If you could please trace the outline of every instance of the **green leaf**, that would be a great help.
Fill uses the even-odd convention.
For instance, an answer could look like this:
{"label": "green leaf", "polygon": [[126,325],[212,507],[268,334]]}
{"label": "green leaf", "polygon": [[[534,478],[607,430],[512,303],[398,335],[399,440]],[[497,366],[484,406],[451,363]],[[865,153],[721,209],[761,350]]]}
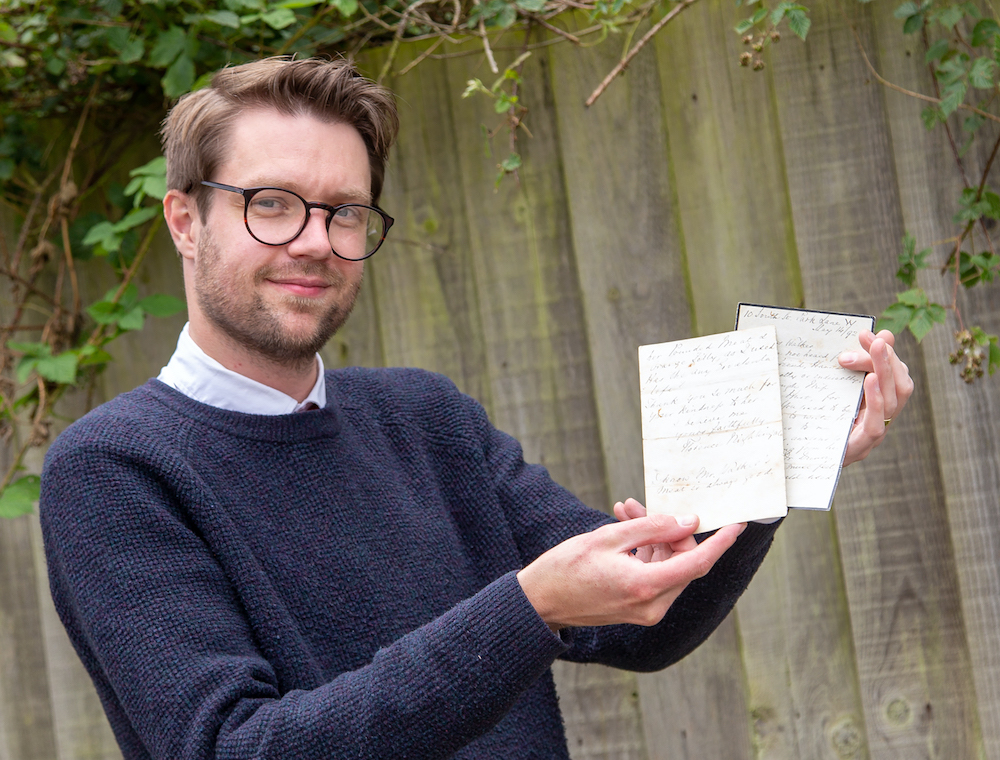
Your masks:
{"label": "green leaf", "polygon": [[911,34],[921,30],[924,25],[924,15],[919,13],[908,17],[904,23],[903,30],[904,34]]}
{"label": "green leaf", "polygon": [[965,82],[960,80],[951,84],[945,89],[940,106],[942,115],[946,117],[952,114],[964,101],[967,90],[967,86]]}
{"label": "green leaf", "polygon": [[122,233],[128,230],[141,225],[162,213],[162,208],[155,206],[148,206],[133,209],[124,217],[118,222],[113,225],[113,230],[117,233]]}
{"label": "green leaf", "polygon": [[512,172],[519,168],[522,164],[522,160],[519,154],[515,153],[511,153],[500,165],[500,168],[505,172]]}
{"label": "green leaf", "polygon": [[278,7],[261,14],[260,17],[267,25],[276,30],[281,30],[295,23],[296,19],[295,13],[287,7]]}
{"label": "green leaf", "polygon": [[357,0],[330,0],[330,4],[336,8],[343,18],[349,18],[357,13],[359,6]]}
{"label": "green leaf", "polygon": [[526,11],[531,12],[540,12],[545,9],[546,0],[516,0],[516,5]]}
{"label": "green leaf", "polygon": [[905,2],[896,9],[893,14],[896,19],[906,19],[918,13],[919,9],[915,2],[908,1]]}
{"label": "green leaf", "polygon": [[219,10],[204,13],[202,17],[207,21],[221,26],[238,29],[240,26],[239,16],[234,12],[226,10]]}
{"label": "green leaf", "polygon": [[142,309],[138,305],[127,312],[117,320],[118,326],[123,330],[130,331],[142,329],[144,323],[145,315]]}
{"label": "green leaf", "polygon": [[12,159],[6,158],[2,158],[0,161],[0,181],[4,181],[10,179],[13,175],[16,169],[16,164]]}
{"label": "green leaf", "polygon": [[988,373],[992,376],[997,369],[1000,368],[1000,345],[998,345],[998,336],[992,335],[994,336],[990,336],[990,343],[988,363]]}
{"label": "green leaf", "polygon": [[120,52],[119,59],[122,63],[129,64],[135,63],[141,59],[145,51],[145,47],[143,41],[138,38],[131,38]]}
{"label": "green leaf", "polygon": [[964,18],[965,11],[961,5],[951,5],[941,9],[934,14],[934,20],[950,31]]}
{"label": "green leaf", "polygon": [[81,351],[81,357],[79,363],[81,367],[108,363],[113,360],[112,356],[107,352],[102,349],[97,349],[93,346],[87,346],[92,351]]}
{"label": "green leaf", "polygon": [[768,13],[767,9],[762,7],[755,11],[752,17],[753,23],[754,25],[758,24],[763,21],[767,17]]}
{"label": "green leaf", "polygon": [[174,296],[166,294],[153,294],[139,301],[137,305],[144,311],[152,316],[161,317],[167,317],[180,312],[186,308],[186,303],[182,300]]}
{"label": "green leaf", "polygon": [[949,40],[945,39],[939,39],[930,46],[925,56],[925,63],[928,64],[943,57],[948,50],[950,49]]}
{"label": "green leaf", "polygon": [[787,15],[789,27],[794,34],[804,41],[811,26],[811,21],[804,11],[796,10],[792,10]]}
{"label": "green leaf", "polygon": [[24,356],[33,357],[46,357],[51,356],[51,348],[47,343],[35,342],[24,342],[8,341],[6,345],[11,350],[22,353]]}
{"label": "green leaf", "polygon": [[62,384],[70,384],[75,381],[78,361],[79,357],[75,351],[68,351],[53,357],[39,359],[35,367],[36,372],[45,379]]}
{"label": "green leaf", "polygon": [[0,494],[0,518],[12,518],[33,513],[34,505],[40,498],[40,478],[36,475],[28,475],[11,482]]}
{"label": "green leaf", "polygon": [[913,307],[900,303],[891,304],[879,317],[876,326],[877,331],[887,329],[897,335],[904,331],[908,325],[914,311]]}
{"label": "green leaf", "polygon": [[109,221],[102,221],[91,228],[87,233],[83,239],[82,244],[86,246],[100,246],[104,254],[111,252],[116,251],[120,245],[120,237],[116,232],[114,228],[114,224]]}
{"label": "green leaf", "polygon": [[150,53],[149,60],[150,65],[157,68],[166,68],[185,50],[187,43],[187,37],[184,31],[178,26],[171,26],[169,29],[160,33],[154,46]]}
{"label": "green leaf", "polygon": [[752,17],[741,20],[734,28],[738,34],[742,35],[749,31],[754,25]]}
{"label": "green leaf", "polygon": [[26,383],[31,373],[37,364],[41,359],[34,357],[29,357],[25,356],[18,362],[15,373],[18,385]]}
{"label": "green leaf", "polygon": [[983,19],[975,24],[971,38],[971,42],[972,46],[976,47],[993,43],[994,37],[1000,34],[1000,25],[994,19]]}
{"label": "green leaf", "polygon": [[283,2],[279,3],[280,7],[295,9],[315,6],[324,0],[284,0]]}
{"label": "green leaf", "polygon": [[914,288],[897,294],[897,301],[902,304],[917,307],[927,306],[928,300],[926,293],[920,288]]}
{"label": "green leaf", "polygon": [[972,133],[978,131],[986,121],[985,117],[981,116],[978,114],[974,114],[963,120],[962,128],[965,132]]}
{"label": "green leaf", "polygon": [[934,323],[943,323],[945,320],[945,310],[940,306],[935,303],[925,307],[920,307],[915,310],[908,326],[908,327],[919,343],[933,327]]}
{"label": "green leaf", "polygon": [[87,313],[99,324],[114,324],[124,312],[124,308],[118,304],[113,303],[109,300],[96,302],[86,309]]}
{"label": "green leaf", "polygon": [[981,89],[991,89],[994,85],[994,77],[997,64],[991,58],[981,57],[975,60],[969,72],[969,82],[973,87]]}
{"label": "green leaf", "polygon": [[493,26],[505,29],[513,25],[517,19],[517,10],[515,5],[505,3],[505,7],[497,14],[493,20]]}
{"label": "green leaf", "polygon": [[175,98],[188,92],[193,84],[195,76],[195,67],[193,61],[186,54],[182,54],[169,68],[161,81],[164,93],[168,97]]}

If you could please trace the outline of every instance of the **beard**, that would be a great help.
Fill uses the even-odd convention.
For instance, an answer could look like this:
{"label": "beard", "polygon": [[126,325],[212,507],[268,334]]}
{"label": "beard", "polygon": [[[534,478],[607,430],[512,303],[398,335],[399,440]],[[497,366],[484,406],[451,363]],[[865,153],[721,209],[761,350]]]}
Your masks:
{"label": "beard", "polygon": [[[264,266],[254,272],[240,272],[224,266],[217,243],[207,234],[200,239],[195,274],[195,289],[201,311],[208,320],[238,345],[277,364],[290,367],[301,367],[313,361],[315,355],[346,320],[351,312],[361,285],[361,278],[352,283],[340,270],[331,269],[323,262],[311,260],[276,266]],[[315,299],[284,295],[277,304],[266,302],[261,293],[261,285],[268,279],[281,279],[298,276],[321,279],[341,296],[328,306],[321,306]],[[282,314],[287,312],[316,313],[315,327],[309,332],[295,333],[282,323]]]}

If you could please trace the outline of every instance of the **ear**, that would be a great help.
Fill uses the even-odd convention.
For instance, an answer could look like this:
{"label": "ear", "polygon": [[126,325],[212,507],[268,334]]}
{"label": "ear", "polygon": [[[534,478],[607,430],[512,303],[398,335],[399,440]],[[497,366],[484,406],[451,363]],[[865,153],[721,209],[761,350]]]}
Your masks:
{"label": "ear", "polygon": [[201,220],[195,199],[191,196],[176,189],[168,190],[163,200],[164,217],[178,252],[181,257],[189,260],[193,260],[197,251],[199,237],[201,229]]}

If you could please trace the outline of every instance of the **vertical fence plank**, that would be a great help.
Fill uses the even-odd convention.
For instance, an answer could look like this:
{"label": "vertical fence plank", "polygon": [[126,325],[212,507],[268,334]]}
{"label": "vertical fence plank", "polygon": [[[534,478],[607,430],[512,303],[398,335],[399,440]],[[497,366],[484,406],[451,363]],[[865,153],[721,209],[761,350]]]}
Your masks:
{"label": "vertical fence plank", "polygon": [[[973,668],[985,757],[1000,758],[1000,530],[995,515],[1000,500],[1000,445],[997,422],[1000,418],[1000,387],[995,379],[984,378],[971,387],[962,382],[947,357],[955,347],[952,335],[958,324],[951,316],[947,325],[931,332],[923,342],[932,412],[960,588],[964,621]],[[917,238],[917,250],[956,234],[957,226],[951,221],[963,183],[943,127],[927,132],[919,116],[924,103],[887,89],[884,96],[891,128],[905,227]],[[878,6],[874,10],[878,32],[879,54],[884,77],[910,90],[933,92],[930,74],[923,64],[924,48],[920,35],[903,36],[900,20],[891,16],[891,8]],[[964,319],[995,334],[1000,331],[1000,304],[993,285],[958,293]],[[976,147],[962,158],[971,183],[978,183],[999,130],[989,122],[980,132]],[[951,303],[953,277],[942,278],[937,271],[927,270],[918,280],[935,302]],[[954,244],[937,245],[934,260],[943,261]],[[990,173],[990,186],[996,190],[1000,173],[995,166]],[[977,251],[987,248],[981,229],[977,229]],[[950,123],[956,134],[961,134],[958,116]]]}
{"label": "vertical fence plank", "polygon": [[[914,344],[900,340],[900,353],[908,359],[918,390],[887,443],[871,459],[852,468],[842,481],[835,509],[864,705],[869,749],[873,758],[976,757],[979,751],[969,656],[965,643],[949,529],[945,515],[923,366]],[[837,7],[816,6],[808,46],[790,46],[773,58],[780,119],[807,306],[853,311],[873,311],[893,300],[895,254],[903,230],[881,93],[865,83],[868,76],[858,55],[849,52],[854,40]],[[863,35],[868,36],[867,6],[853,6],[848,11],[860,20]]]}
{"label": "vertical fence plank", "polygon": [[[554,478],[591,506],[608,510],[608,495],[594,397],[590,358],[566,209],[566,199],[547,59],[539,55],[529,60],[524,69],[530,139],[522,133],[517,146],[526,161],[518,182],[509,177],[494,191],[496,166],[510,150],[505,135],[497,136],[491,156],[477,125],[493,129],[501,119],[484,98],[458,100],[466,81],[476,75],[490,85],[492,75],[478,56],[449,62],[448,67],[454,101],[455,136],[470,227],[496,424],[522,441],[527,459],[546,464]],[[555,668],[569,741],[574,758],[644,758],[634,698],[635,685],[629,676],[594,666],[583,668],[559,662]],[[500,66],[510,62],[516,53],[503,51]]]}
{"label": "vertical fence plank", "polygon": [[[594,375],[596,401],[611,498],[618,501],[630,496],[643,500],[641,425],[639,412],[637,346],[690,336],[691,327],[682,242],[679,237],[659,100],[649,95],[660,90],[654,57],[645,55],[588,110],[582,105],[592,89],[616,63],[618,50],[606,44],[584,57],[566,44],[550,47],[551,74],[563,162],[569,217]],[[642,703],[648,757],[658,757],[662,722],[685,695],[677,693],[675,680],[668,674],[643,677]],[[664,710],[660,694],[667,695],[668,707]]]}
{"label": "vertical fence plank", "polygon": [[[23,516],[15,519],[0,520],[0,616],[0,699],[0,719],[4,724],[5,745],[11,760],[52,760],[56,754],[47,670],[39,616],[35,567],[31,542],[31,517]],[[10,461],[4,456],[1,461],[5,464]]]}
{"label": "vertical fence plank", "polygon": [[[386,364],[423,367],[446,374],[463,390],[489,406],[490,402],[465,210],[458,180],[457,157],[453,148],[450,84],[442,65],[423,65],[404,76],[387,81],[397,94],[402,136],[390,159],[383,205],[398,220],[371,267],[377,315]],[[385,49],[366,55],[365,65],[371,75],[377,75],[387,58]],[[422,51],[421,45],[403,47],[393,65],[398,71]]]}

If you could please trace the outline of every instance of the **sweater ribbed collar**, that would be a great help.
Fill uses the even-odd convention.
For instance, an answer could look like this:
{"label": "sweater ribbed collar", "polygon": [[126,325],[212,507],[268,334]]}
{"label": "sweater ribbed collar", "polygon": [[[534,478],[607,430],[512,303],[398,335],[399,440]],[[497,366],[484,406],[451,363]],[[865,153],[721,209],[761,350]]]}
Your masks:
{"label": "sweater ribbed collar", "polygon": [[330,437],[339,433],[341,426],[341,415],[330,371],[325,374],[326,388],[326,406],[318,410],[280,415],[258,415],[221,409],[194,400],[156,379],[151,379],[137,391],[147,393],[174,412],[225,434],[238,438],[279,443],[289,443]]}

